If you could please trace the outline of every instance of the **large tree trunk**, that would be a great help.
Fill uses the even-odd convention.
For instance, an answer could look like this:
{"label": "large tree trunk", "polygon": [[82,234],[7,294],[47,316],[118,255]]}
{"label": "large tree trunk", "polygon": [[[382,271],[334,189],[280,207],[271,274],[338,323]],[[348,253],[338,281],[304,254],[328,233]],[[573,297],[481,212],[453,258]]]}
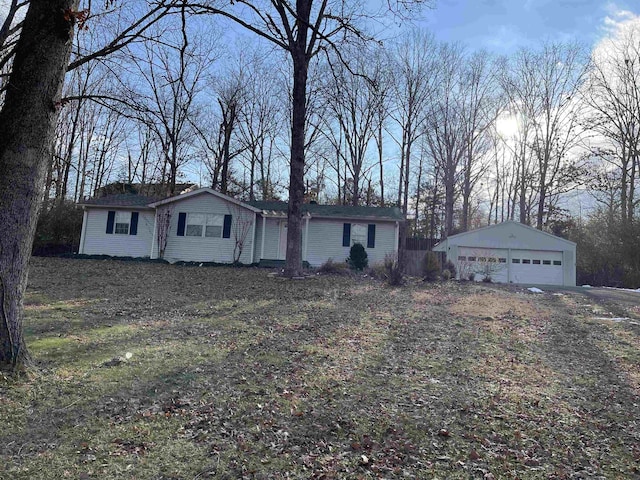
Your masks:
{"label": "large tree trunk", "polygon": [[22,370],[29,362],[29,355],[24,342],[22,320],[24,294],[27,282],[28,265],[39,211],[41,205],[47,168],[50,161],[55,127],[57,119],[62,85],[71,50],[73,30],[73,12],[77,11],[78,0],[31,0],[17,47],[12,71],[7,88],[5,102],[0,115],[0,224],[3,230],[0,236],[0,369]]}
{"label": "large tree trunk", "polygon": [[384,188],[384,179],[383,156],[383,127],[381,122],[378,128],[377,146],[378,150],[378,157],[380,177],[380,206],[383,207],[385,206]]}
{"label": "large tree trunk", "polygon": [[[286,255],[285,275],[290,277],[302,275],[302,246],[301,242],[302,224],[302,207],[304,199],[305,134],[306,104],[306,94],[308,67],[308,60],[305,53],[307,28],[305,27],[298,32],[298,36],[303,38],[298,38],[297,44],[292,51],[292,55],[294,71],[292,101],[292,128],[288,214],[287,244]],[[304,17],[298,21],[304,23]]]}

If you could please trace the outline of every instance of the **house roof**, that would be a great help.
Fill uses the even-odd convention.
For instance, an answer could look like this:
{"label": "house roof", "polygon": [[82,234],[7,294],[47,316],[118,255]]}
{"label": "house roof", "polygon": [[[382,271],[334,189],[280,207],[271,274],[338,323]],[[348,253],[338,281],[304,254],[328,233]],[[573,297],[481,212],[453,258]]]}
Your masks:
{"label": "house roof", "polygon": [[127,207],[148,208],[151,203],[159,200],[159,197],[152,197],[141,195],[127,193],[125,194],[112,194],[101,197],[88,199],[80,203],[80,205],[84,205],[98,207]]}
{"label": "house roof", "polygon": [[[124,194],[114,194],[86,200],[81,205],[96,207],[120,207],[153,208],[201,194],[210,194],[218,197],[254,212],[275,216],[286,216],[288,206],[287,202],[279,201],[255,201],[243,202],[209,188],[201,188],[189,192],[167,198],[153,197],[128,193]],[[303,204],[302,209],[303,214],[307,214],[317,218],[337,218],[381,220],[394,221],[403,221],[404,217],[399,207],[379,207],[335,205]]]}
{"label": "house roof", "polygon": [[[396,207],[376,207],[360,206],[338,205],[324,205],[312,204],[303,204],[302,209],[303,214],[309,214],[313,217],[342,218],[354,218],[369,219],[390,220],[403,221],[404,217],[400,209]],[[277,201],[249,201],[248,204],[263,211],[279,213],[286,213],[288,206],[287,202]]]}
{"label": "house roof", "polygon": [[257,213],[260,213],[258,209],[249,204],[236,199],[216,191],[210,188],[204,187],[171,197],[160,200],[149,204],[150,207],[156,207],[177,201],[180,201],[190,197],[203,194],[209,194],[217,197],[229,202]]}

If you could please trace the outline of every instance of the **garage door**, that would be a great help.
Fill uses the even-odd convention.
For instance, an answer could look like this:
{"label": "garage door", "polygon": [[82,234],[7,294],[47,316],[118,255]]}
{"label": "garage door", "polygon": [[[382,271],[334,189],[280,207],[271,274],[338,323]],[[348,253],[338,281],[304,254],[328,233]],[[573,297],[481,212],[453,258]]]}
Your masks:
{"label": "garage door", "polygon": [[490,276],[493,282],[504,283],[508,282],[508,249],[496,249],[465,247],[459,247],[458,252],[458,261],[457,263],[459,278],[468,278],[469,274],[473,273],[476,281],[481,281],[486,276]]}
{"label": "garage door", "polygon": [[457,266],[458,272],[458,278],[468,278],[470,273],[474,273],[476,281],[480,281],[486,276],[490,276],[493,282],[504,283],[510,282],[515,283],[543,284],[552,285],[563,285],[564,276],[563,271],[563,254],[559,251],[523,250],[512,249],[510,258],[508,249],[496,249],[465,247],[460,246],[458,250]]}
{"label": "garage door", "polygon": [[518,250],[512,250],[510,267],[511,271],[511,281],[515,283],[526,283],[556,285],[563,285],[563,268],[562,264],[563,256],[562,252],[554,251]]}

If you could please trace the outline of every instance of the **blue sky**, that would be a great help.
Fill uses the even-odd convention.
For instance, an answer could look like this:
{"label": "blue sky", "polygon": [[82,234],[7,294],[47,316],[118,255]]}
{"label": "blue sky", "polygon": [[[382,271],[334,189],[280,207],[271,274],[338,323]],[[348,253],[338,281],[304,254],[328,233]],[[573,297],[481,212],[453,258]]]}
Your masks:
{"label": "blue sky", "polygon": [[437,0],[436,8],[423,12],[421,25],[432,31],[438,39],[444,41],[461,42],[473,48],[483,48],[497,54],[509,54],[521,47],[540,45],[540,41],[564,41],[577,40],[590,46],[596,43],[614,29],[616,25],[640,14],[640,2],[633,0],[604,1],[600,0]]}

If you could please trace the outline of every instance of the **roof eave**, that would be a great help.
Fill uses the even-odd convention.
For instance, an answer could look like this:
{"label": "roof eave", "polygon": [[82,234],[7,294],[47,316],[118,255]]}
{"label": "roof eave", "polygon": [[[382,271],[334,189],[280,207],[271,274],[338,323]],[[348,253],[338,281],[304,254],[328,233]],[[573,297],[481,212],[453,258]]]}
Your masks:
{"label": "roof eave", "polygon": [[328,219],[356,220],[376,221],[393,222],[404,222],[406,219],[389,217],[365,216],[360,216],[338,215],[321,215],[311,214],[311,218]]}
{"label": "roof eave", "polygon": [[129,209],[146,210],[153,211],[156,209],[148,205],[125,205],[103,204],[79,203],[78,202],[78,206],[85,208],[89,207],[92,208],[118,209]]}
{"label": "roof eave", "polygon": [[261,210],[245,203],[209,188],[201,188],[189,192],[171,197],[155,202],[149,204],[150,207],[155,208],[170,203],[203,194],[208,193],[222,199],[255,213],[261,213]]}

